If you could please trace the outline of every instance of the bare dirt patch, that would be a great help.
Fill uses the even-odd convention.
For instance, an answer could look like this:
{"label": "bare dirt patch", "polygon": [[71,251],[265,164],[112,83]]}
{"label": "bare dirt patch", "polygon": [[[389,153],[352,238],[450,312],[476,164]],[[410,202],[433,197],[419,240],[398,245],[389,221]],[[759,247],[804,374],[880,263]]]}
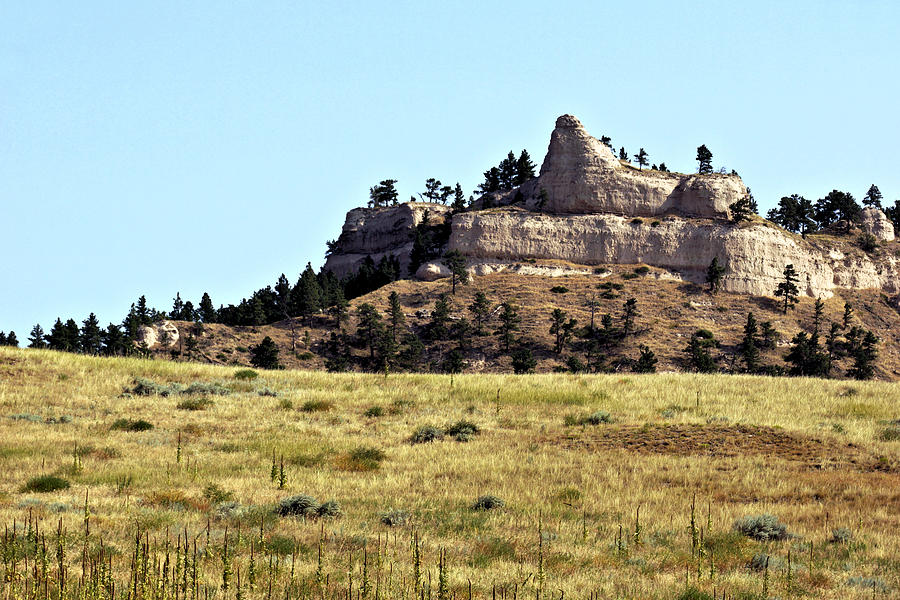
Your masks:
{"label": "bare dirt patch", "polygon": [[[707,456],[713,458],[729,458],[747,456],[764,456],[786,461],[801,463],[811,468],[852,468],[871,470],[878,468],[878,461],[853,444],[836,442],[783,431],[776,428],[739,425],[674,425],[616,426],[565,435],[555,442],[567,448],[592,451],[624,450],[638,453],[683,456]],[[878,470],[885,470],[883,462]]]}

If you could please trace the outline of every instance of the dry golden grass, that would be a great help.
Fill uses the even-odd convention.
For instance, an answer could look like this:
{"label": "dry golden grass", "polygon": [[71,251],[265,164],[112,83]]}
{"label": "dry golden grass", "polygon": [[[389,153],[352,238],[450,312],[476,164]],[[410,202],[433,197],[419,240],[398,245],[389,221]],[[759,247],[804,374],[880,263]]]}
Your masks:
{"label": "dry golden grass", "polygon": [[[92,358],[52,352],[0,348],[0,519],[10,530],[32,513],[52,546],[58,518],[66,528],[70,581],[78,581],[84,537],[84,497],[88,493],[91,549],[100,542],[121,552],[112,562],[124,598],[136,529],[144,531],[162,570],[165,542],[184,530],[200,545],[200,576],[211,597],[235,597],[237,573],[241,573],[242,597],[265,597],[266,584],[246,589],[252,541],[258,578],[268,567],[267,551],[280,566],[274,596],[318,597],[315,576],[320,535],[324,532],[323,571],[328,577],[328,597],[346,597],[350,559],[355,594],[363,582],[363,547],[368,547],[367,578],[383,597],[412,597],[412,538],[417,531],[422,547],[422,570],[438,596],[438,552],[446,548],[450,592],[487,598],[493,587],[533,598],[541,586],[544,597],[674,598],[689,584],[710,593],[759,597],[764,575],[746,568],[755,553],[770,553],[769,594],[776,597],[870,598],[873,588],[847,584],[854,577],[875,578],[877,597],[894,597],[900,586],[900,441],[881,441],[882,432],[900,417],[900,389],[891,383],[678,374],[642,375],[465,375],[461,376],[336,374],[263,370],[255,380],[238,380],[234,368],[163,361]],[[201,410],[177,410],[183,396],[122,396],[138,376],[162,383],[216,382],[232,390]],[[339,501],[344,516],[334,519],[276,518],[272,508],[281,498],[298,494]],[[775,514],[796,537],[763,545],[731,531],[736,518],[763,513]],[[466,443],[447,438],[428,444],[409,444],[411,432],[423,425],[447,426],[465,418],[482,430]],[[69,479],[71,488],[48,493],[22,493],[27,480],[48,473]],[[696,497],[696,521],[704,540],[699,570],[689,530],[691,502]],[[359,469],[352,456],[358,447],[382,450],[386,458]],[[504,499],[504,508],[486,513],[471,510],[473,501],[487,493]],[[146,419],[155,427],[143,432],[110,430],[115,419]],[[232,584],[223,592],[221,551],[227,526]],[[600,409],[611,413],[612,424],[565,425]],[[391,509],[409,512],[410,522],[397,528],[381,524],[381,515]],[[217,516],[216,503],[229,496],[243,508],[229,517]],[[270,479],[273,452],[286,473],[284,490]],[[836,527],[853,531],[850,544],[828,543]],[[636,544],[633,530],[639,507],[641,533]],[[792,551],[791,581],[782,563]],[[81,457],[80,469],[73,468],[76,443]],[[372,406],[382,407],[381,416],[365,416]],[[301,411],[311,401],[324,410]],[[294,579],[290,579],[292,547],[295,551]],[[278,396],[258,395],[266,387]]]}

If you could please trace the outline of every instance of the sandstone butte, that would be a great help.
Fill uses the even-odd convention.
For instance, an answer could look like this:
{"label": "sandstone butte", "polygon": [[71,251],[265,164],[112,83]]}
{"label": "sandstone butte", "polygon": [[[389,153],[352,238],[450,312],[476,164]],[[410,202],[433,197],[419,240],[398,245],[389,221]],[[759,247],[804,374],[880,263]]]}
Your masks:
{"label": "sandstone butte", "polygon": [[[452,215],[448,206],[428,203],[408,203],[382,208],[357,208],[349,211],[341,234],[325,265],[339,277],[354,271],[368,255],[376,261],[387,255],[397,256],[405,273],[409,264],[416,228],[427,211],[431,224],[451,218],[451,233],[446,249],[462,252],[473,275],[509,270],[550,275],[564,274],[571,267],[541,268],[528,266],[529,259],[549,259],[579,265],[644,264],[668,270],[674,278],[703,283],[707,267],[715,256],[727,268],[722,287],[729,292],[771,297],[787,264],[793,264],[800,275],[800,293],[815,297],[830,297],[836,288],[879,289],[888,294],[898,294],[899,261],[886,243],[894,240],[894,227],[879,209],[864,209],[859,227],[881,241],[881,250],[870,254],[861,250],[855,236],[811,235],[805,239],[759,217],[739,224],[731,223],[729,206],[748,192],[738,175],[714,174],[702,175],[640,170],[616,158],[604,144],[588,134],[576,117],[567,114],[558,118],[538,176],[514,190],[494,196],[498,207],[479,210],[479,205]],[[446,268],[437,261],[424,264],[415,273],[420,279],[435,279],[449,275]]]}

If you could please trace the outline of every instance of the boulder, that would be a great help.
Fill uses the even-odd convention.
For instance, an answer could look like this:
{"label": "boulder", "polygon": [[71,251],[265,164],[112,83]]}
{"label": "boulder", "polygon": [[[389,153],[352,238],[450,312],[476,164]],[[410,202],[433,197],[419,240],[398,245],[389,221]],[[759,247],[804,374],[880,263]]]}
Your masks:
{"label": "boulder", "polygon": [[873,207],[869,207],[862,210],[860,214],[860,227],[867,233],[872,235],[881,241],[892,241],[896,238],[893,224],[881,210]]}
{"label": "boulder", "polygon": [[164,348],[173,347],[178,343],[180,335],[177,326],[173,323],[169,321],[163,321],[158,324],[141,326],[138,330],[138,336],[136,341],[138,345],[151,349],[157,346]]}

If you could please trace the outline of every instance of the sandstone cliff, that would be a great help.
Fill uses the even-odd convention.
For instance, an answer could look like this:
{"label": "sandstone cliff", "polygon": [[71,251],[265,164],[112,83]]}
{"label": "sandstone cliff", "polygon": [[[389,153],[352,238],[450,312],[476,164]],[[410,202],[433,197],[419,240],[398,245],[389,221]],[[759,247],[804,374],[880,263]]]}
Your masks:
{"label": "sandstone cliff", "polygon": [[429,216],[429,222],[433,224],[442,222],[449,211],[449,207],[431,203],[406,203],[395,206],[378,208],[357,208],[348,212],[340,237],[336,241],[334,250],[327,258],[325,268],[342,278],[356,271],[362,261],[369,255],[376,263],[384,256],[393,255],[397,257],[404,275],[408,268],[415,235],[415,227],[423,221],[426,211]]}

